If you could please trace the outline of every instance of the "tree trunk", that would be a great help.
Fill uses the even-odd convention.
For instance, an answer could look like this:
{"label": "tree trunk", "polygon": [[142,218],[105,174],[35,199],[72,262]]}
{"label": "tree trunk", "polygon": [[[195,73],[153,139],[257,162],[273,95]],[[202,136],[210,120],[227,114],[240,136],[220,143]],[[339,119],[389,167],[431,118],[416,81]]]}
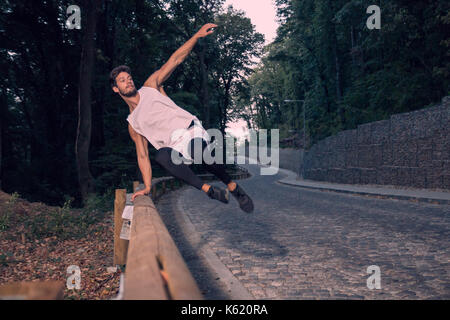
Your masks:
{"label": "tree trunk", "polygon": [[200,63],[201,69],[202,85],[201,93],[202,91],[202,101],[204,112],[204,123],[203,125],[205,129],[209,129],[210,127],[210,112],[209,101],[208,80],[208,76],[207,67],[205,63],[206,46],[204,45],[199,53]]}
{"label": "tree trunk", "polygon": [[221,130],[224,135],[225,135],[226,124],[228,120],[227,113],[230,102],[230,91],[232,83],[232,77],[231,75],[225,80],[223,77],[225,89],[224,96],[223,112],[221,118]]}
{"label": "tree trunk", "polygon": [[6,95],[3,94],[3,90],[1,91],[0,100],[0,191],[2,188],[2,181],[3,173],[2,166],[3,168],[2,161],[2,151],[3,153],[2,145],[4,130],[4,123],[6,115],[6,104],[7,102]]}
{"label": "tree trunk", "polygon": [[[2,188],[2,142],[3,132],[2,127],[3,129],[2,122],[3,117],[4,116],[0,117],[0,191]],[[0,108],[4,108],[2,107],[0,106]],[[0,115],[2,115],[1,113],[0,111]]]}
{"label": "tree trunk", "polygon": [[96,30],[96,12],[99,4],[99,0],[90,1],[86,0],[82,9],[87,13],[86,18],[86,24],[81,28],[85,30],[82,41],[82,48],[80,66],[79,99],[79,115],[77,133],[75,148],[79,184],[83,202],[84,204],[88,195],[94,191],[93,177],[90,172],[88,160],[91,134],[92,117],[91,106],[91,95],[92,77],[94,65],[94,56],[95,42],[94,37]]}
{"label": "tree trunk", "polygon": [[355,46],[354,33],[354,28],[355,27],[351,26],[351,51],[352,65],[354,68],[355,64],[355,54],[354,50]]}
{"label": "tree trunk", "polygon": [[336,79],[336,90],[337,100],[340,101],[342,96],[341,83],[341,79],[340,64],[338,56],[337,47],[336,49],[337,44],[335,44],[334,53],[335,57],[335,61]]}

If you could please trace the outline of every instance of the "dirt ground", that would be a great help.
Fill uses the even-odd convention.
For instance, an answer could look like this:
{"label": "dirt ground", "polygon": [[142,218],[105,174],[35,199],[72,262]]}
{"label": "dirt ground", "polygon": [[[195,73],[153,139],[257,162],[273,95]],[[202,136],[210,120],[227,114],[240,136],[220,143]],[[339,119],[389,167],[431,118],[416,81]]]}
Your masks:
{"label": "dirt ground", "polygon": [[67,273],[68,266],[77,265],[81,272],[81,282],[79,290],[66,288],[64,292],[64,299],[87,300],[102,300],[114,298],[118,293],[121,270],[111,273],[106,269],[113,266],[113,211],[101,213],[97,212],[88,213],[91,215],[100,214],[101,218],[96,218],[94,224],[85,219],[78,223],[81,210],[68,208],[64,209],[48,206],[42,203],[31,203],[22,199],[16,194],[11,195],[0,191],[0,285],[14,282],[55,280],[60,281],[66,286],[67,278],[71,275]]}

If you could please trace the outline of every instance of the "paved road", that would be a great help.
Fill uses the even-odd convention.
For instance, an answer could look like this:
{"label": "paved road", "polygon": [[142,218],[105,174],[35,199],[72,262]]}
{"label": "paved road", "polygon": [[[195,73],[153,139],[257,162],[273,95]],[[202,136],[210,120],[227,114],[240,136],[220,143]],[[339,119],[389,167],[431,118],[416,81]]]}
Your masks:
{"label": "paved road", "polygon": [[[312,190],[287,186],[276,182],[285,175],[261,176],[257,165],[244,165],[253,176],[239,182],[252,197],[255,204],[255,210],[251,215],[241,211],[234,199],[227,205],[209,199],[205,194],[188,186],[164,197],[157,206],[186,259],[207,299],[231,299],[218,279],[213,277],[195,253],[196,249],[186,244],[178,231],[174,217],[178,214],[187,214],[197,231],[221,261],[256,299],[450,299],[450,206],[398,200],[378,199],[369,197]],[[367,284],[367,268],[373,265],[379,266],[381,274],[381,289],[368,289]],[[183,212],[174,212],[176,200]]]}

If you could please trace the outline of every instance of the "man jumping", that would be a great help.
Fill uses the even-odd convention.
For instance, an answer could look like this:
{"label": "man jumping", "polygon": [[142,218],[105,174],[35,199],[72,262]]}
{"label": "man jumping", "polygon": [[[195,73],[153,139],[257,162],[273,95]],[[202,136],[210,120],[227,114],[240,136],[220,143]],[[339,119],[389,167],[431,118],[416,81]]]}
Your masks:
{"label": "man jumping", "polygon": [[[137,158],[144,182],[145,188],[133,194],[131,199],[133,202],[136,196],[149,194],[151,187],[152,173],[148,150],[148,141],[158,150],[154,159],[172,175],[203,191],[211,198],[225,203],[229,202],[229,191],[237,200],[241,209],[247,212],[252,212],[254,208],[252,200],[245,192],[226,172],[224,164],[206,164],[202,157],[202,166],[208,171],[212,173],[228,186],[225,190],[202,182],[185,163],[175,164],[171,156],[172,152],[179,152],[178,156],[190,159],[194,158],[194,149],[195,141],[199,138],[203,150],[209,146],[210,140],[208,134],[197,117],[176,105],[165,93],[162,85],[169,77],[178,65],[182,63],[192,50],[198,39],[213,33],[217,25],[209,23],[205,25],[189,40],[171,55],[168,61],[148,78],[140,89],[136,90],[131,74],[130,68],[126,66],[118,66],[110,72],[110,81],[113,91],[119,94],[129,107],[130,113],[127,119],[129,133],[136,146]],[[172,133],[179,129],[187,129],[186,134],[174,140]]]}

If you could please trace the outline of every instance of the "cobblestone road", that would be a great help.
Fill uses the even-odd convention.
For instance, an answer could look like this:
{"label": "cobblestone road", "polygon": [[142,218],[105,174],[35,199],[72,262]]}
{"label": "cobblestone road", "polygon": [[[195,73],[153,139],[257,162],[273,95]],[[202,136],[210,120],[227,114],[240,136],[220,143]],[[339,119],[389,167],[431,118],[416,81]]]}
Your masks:
{"label": "cobblestone road", "polygon": [[[203,239],[207,242],[223,263],[256,299],[450,299],[450,206],[420,203],[401,200],[391,200],[329,192],[324,192],[287,186],[276,183],[284,175],[262,176],[257,165],[244,165],[253,176],[249,179],[238,181],[254,200],[255,210],[251,215],[241,211],[234,197],[228,205],[211,200],[204,194],[189,186],[167,195],[156,204],[207,299],[229,299],[216,279],[212,279],[202,263],[195,258],[195,248],[189,247],[180,236],[172,215],[183,213],[173,211],[175,201],[180,201],[182,209],[188,216]],[[381,289],[368,289],[367,282],[368,277],[367,268],[372,265],[379,266],[381,273]],[[215,181],[213,185],[223,185]]]}

